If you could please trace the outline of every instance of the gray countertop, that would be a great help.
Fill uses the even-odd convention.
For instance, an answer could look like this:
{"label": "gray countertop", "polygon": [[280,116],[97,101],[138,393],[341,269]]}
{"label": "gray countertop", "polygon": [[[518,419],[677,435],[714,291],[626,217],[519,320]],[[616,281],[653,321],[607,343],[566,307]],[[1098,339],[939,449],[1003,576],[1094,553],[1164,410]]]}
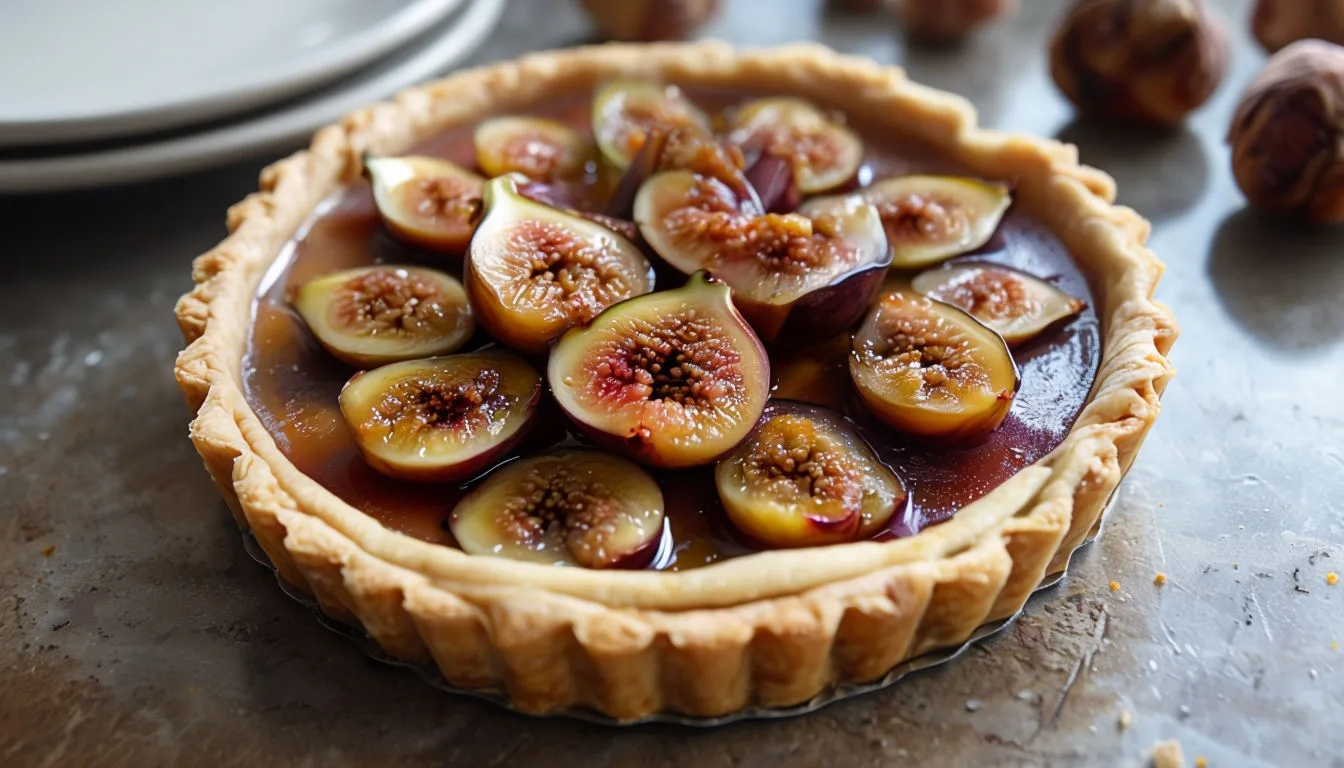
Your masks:
{"label": "gray countertop", "polygon": [[[0,200],[0,761],[8,765],[310,764],[783,765],[846,764],[1051,765],[1138,764],[1155,740],[1173,737],[1212,765],[1344,766],[1344,650],[1344,585],[1327,587],[1326,572],[1344,569],[1344,301],[1344,232],[1295,232],[1246,213],[1231,180],[1222,138],[1238,94],[1264,60],[1245,32],[1248,0],[1217,1],[1231,23],[1237,50],[1232,73],[1210,105],[1174,134],[1141,135],[1075,122],[1045,75],[1044,42],[1063,0],[1027,0],[1022,14],[953,50],[908,49],[886,21],[824,17],[814,3],[736,0],[707,34],[749,45],[811,39],[907,67],[913,78],[972,97],[988,125],[1058,137],[1081,145],[1082,157],[1119,178],[1121,199],[1154,221],[1153,248],[1170,266],[1159,293],[1184,326],[1161,419],[1124,485],[1100,539],[1079,553],[1065,582],[1036,596],[1018,622],[951,664],[805,717],[708,729],[648,725],[619,731],[572,720],[524,718],[490,704],[433,690],[411,673],[371,662],[278,589],[270,572],[253,563],[184,433],[188,415],[169,370],[180,341],[170,310],[189,284],[189,260],[222,237],[224,209],[254,188],[260,160],[172,181],[98,192]],[[516,0],[479,62],[581,41],[588,26],[568,2]]]}

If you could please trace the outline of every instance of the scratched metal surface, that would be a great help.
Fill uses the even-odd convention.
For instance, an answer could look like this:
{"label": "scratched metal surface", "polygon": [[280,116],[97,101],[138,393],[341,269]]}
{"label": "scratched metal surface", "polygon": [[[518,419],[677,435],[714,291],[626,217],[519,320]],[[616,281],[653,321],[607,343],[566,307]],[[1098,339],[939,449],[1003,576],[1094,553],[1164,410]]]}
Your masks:
{"label": "scratched metal surface", "polygon": [[[1154,220],[1152,246],[1170,265],[1161,293],[1185,326],[1163,415],[1119,495],[1100,540],[1079,553],[1063,583],[1035,597],[1019,621],[946,665],[910,676],[891,689],[839,702],[804,717],[700,729],[655,725],[619,730],[572,720],[532,719],[427,686],[413,673],[379,664],[321,626],[250,559],[184,435],[187,415],[168,372],[179,344],[171,304],[188,285],[188,259],[221,237],[223,208],[252,189],[264,159],[174,181],[91,194],[0,200],[0,763],[7,765],[343,764],[746,765],[1134,765],[1157,739],[1174,738],[1213,765],[1344,766],[1344,651],[1344,585],[1327,587],[1326,572],[1344,567],[1344,410],[1337,393],[1344,369],[1344,232],[1294,233],[1242,212],[1221,139],[1239,90],[1264,61],[1244,32],[1248,0],[1223,0],[1238,48],[1233,71],[1214,101],[1181,132],[1143,137],[1073,122],[1044,74],[1043,42],[1063,0],[1027,0],[1020,16],[951,51],[908,49],[887,22],[823,16],[815,2],[736,1],[707,34],[750,45],[810,38],[907,67],[914,78],[970,96],[989,125],[1062,137],[1120,180],[1122,200]],[[548,0],[518,0],[480,62],[582,40],[588,28],[571,6]]]}

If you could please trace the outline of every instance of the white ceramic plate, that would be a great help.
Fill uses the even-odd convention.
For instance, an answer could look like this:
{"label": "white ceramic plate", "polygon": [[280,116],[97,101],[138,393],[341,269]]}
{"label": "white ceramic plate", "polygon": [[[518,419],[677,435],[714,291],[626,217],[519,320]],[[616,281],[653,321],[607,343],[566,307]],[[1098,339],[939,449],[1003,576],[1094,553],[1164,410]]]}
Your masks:
{"label": "white ceramic plate", "polygon": [[468,6],[450,21],[432,31],[425,42],[413,50],[312,97],[250,118],[191,133],[124,147],[70,155],[0,161],[0,193],[23,193],[94,188],[181,174],[243,158],[292,148],[306,140],[315,129],[410,85],[443,73],[477,49],[497,24],[506,0],[468,0]]}
{"label": "white ceramic plate", "polygon": [[272,103],[339,78],[402,46],[448,16],[463,0],[0,0],[0,146],[50,144],[144,133],[217,118]]}

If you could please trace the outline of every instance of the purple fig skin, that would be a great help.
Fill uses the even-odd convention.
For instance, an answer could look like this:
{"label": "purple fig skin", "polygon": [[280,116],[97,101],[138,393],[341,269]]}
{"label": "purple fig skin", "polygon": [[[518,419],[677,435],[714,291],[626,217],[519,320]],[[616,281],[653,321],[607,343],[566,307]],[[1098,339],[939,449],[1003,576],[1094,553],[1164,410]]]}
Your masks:
{"label": "purple fig skin", "polygon": [[[822,521],[809,515],[806,519],[808,524],[815,525],[824,540],[813,546],[827,546],[860,540],[855,538],[861,522],[861,515],[857,512],[839,521]],[[763,551],[780,550],[781,546],[752,535],[733,525],[731,529],[731,536],[734,541],[752,550]]]}
{"label": "purple fig skin", "polygon": [[522,182],[517,185],[518,194],[535,202],[554,208],[562,210],[576,209],[576,202],[566,189],[554,183],[528,180]]}
{"label": "purple fig skin", "polygon": [[856,533],[862,518],[861,514],[856,511],[848,514],[844,519],[828,519],[809,515],[805,516],[806,521],[824,535],[831,535],[849,537]]}
{"label": "purple fig skin", "polygon": [[786,158],[776,155],[765,154],[746,171],[748,181],[755,190],[759,198],[761,206],[766,213],[785,213],[795,211],[801,203],[802,195],[795,181],[792,163]]}
{"label": "purple fig skin", "polygon": [[856,270],[843,277],[837,282],[806,294],[793,303],[777,335],[768,341],[775,347],[792,347],[805,346],[846,332],[860,321],[880,294],[890,263],[878,264]]}
{"label": "purple fig skin", "polygon": [[509,455],[518,444],[530,432],[535,420],[534,412],[519,430],[516,436],[488,450],[466,458],[462,461],[449,467],[418,473],[413,477],[403,469],[391,466],[377,457],[370,454],[363,454],[366,462],[381,473],[394,477],[416,482],[437,483],[454,483],[470,480],[482,474]]}
{"label": "purple fig skin", "polygon": [[607,228],[629,240],[647,254],[651,249],[645,244],[636,224],[632,221],[598,213],[594,213],[578,210],[571,210],[571,214]]}
{"label": "purple fig skin", "polygon": [[662,549],[664,539],[669,536],[668,522],[665,518],[656,535],[631,552],[622,556],[603,569],[605,570],[643,570],[649,567]]}
{"label": "purple fig skin", "polygon": [[871,540],[879,542],[889,541],[908,537],[919,533],[922,528],[915,515],[912,515],[913,504],[908,494],[892,515],[891,519],[871,536]]}
{"label": "purple fig skin", "polygon": [[[734,288],[733,302],[767,346],[789,346],[811,343],[838,334],[859,321],[873,301],[894,256],[876,208],[848,200],[842,212],[810,220],[817,232],[807,235],[807,247],[830,248],[838,240],[853,250],[841,255],[831,252],[832,263],[798,274],[786,273],[783,288],[771,282],[777,277],[754,240],[741,240],[742,246],[731,258],[693,231],[671,236],[660,228],[672,211],[697,206],[710,195],[717,195],[710,205],[718,210],[741,211],[740,200],[714,181],[679,170],[652,177],[640,190],[636,215],[642,234],[664,262],[684,274],[703,268],[717,275]],[[749,213],[733,217],[731,226],[752,227],[762,223],[794,237],[792,221],[774,213],[775,223]],[[783,214],[800,220],[805,217],[795,214]]]}
{"label": "purple fig skin", "polygon": [[642,244],[642,238],[634,222],[624,218],[586,211],[579,208],[568,192],[563,188],[547,182],[527,182],[518,185],[518,194],[533,201],[562,211],[575,217],[582,218],[612,230],[639,246],[644,250],[649,250]]}
{"label": "purple fig skin", "polygon": [[627,219],[632,218],[635,200],[640,187],[657,169],[658,162],[669,133],[659,129],[648,136],[623,173],[607,205],[606,214],[613,217]]}

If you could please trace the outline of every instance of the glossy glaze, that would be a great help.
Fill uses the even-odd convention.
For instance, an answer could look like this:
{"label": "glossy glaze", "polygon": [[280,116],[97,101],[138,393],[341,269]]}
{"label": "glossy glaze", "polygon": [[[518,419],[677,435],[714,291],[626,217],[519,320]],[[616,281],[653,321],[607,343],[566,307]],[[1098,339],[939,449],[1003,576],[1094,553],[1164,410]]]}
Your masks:
{"label": "glossy glaze", "polygon": [[[260,292],[245,369],[247,397],[283,451],[299,469],[390,528],[436,543],[454,544],[443,522],[462,492],[461,486],[414,484],[383,477],[364,463],[335,405],[338,392],[353,371],[324,353],[288,302],[294,291],[307,280],[337,269],[377,263],[405,263],[433,266],[460,276],[461,261],[402,244],[381,226],[366,183],[345,188],[322,207],[273,267]],[[897,471],[911,489],[911,503],[880,536],[904,536],[941,521],[1053,449],[1068,431],[1091,388],[1100,354],[1098,322],[1090,307],[1079,317],[1014,351],[1022,374],[1022,386],[1007,420],[984,444],[960,451],[931,450],[904,439],[868,416],[852,392],[846,370],[847,338],[774,357],[777,395],[831,405],[852,418],[883,459]],[[667,505],[668,531],[653,568],[684,569],[753,551],[726,521],[715,492],[712,466],[657,474]],[[960,258],[1006,264],[1047,279],[1070,294],[1091,301],[1087,286],[1060,242],[1044,226],[1013,210],[986,247]],[[956,168],[924,147],[894,142],[859,124],[868,149],[859,184],[907,172],[956,172]],[[547,396],[540,423],[519,450],[523,454],[584,442]],[[470,168],[474,163],[469,125],[426,142],[414,152],[441,156]],[[596,173],[565,191],[579,207],[597,210],[612,180]],[[587,99],[569,99],[527,111],[584,128]],[[704,107],[715,109],[729,102],[725,95],[696,95]],[[467,350],[494,343],[479,332]],[[676,276],[659,272],[660,289]],[[896,284],[909,276],[895,274],[889,280]]]}

